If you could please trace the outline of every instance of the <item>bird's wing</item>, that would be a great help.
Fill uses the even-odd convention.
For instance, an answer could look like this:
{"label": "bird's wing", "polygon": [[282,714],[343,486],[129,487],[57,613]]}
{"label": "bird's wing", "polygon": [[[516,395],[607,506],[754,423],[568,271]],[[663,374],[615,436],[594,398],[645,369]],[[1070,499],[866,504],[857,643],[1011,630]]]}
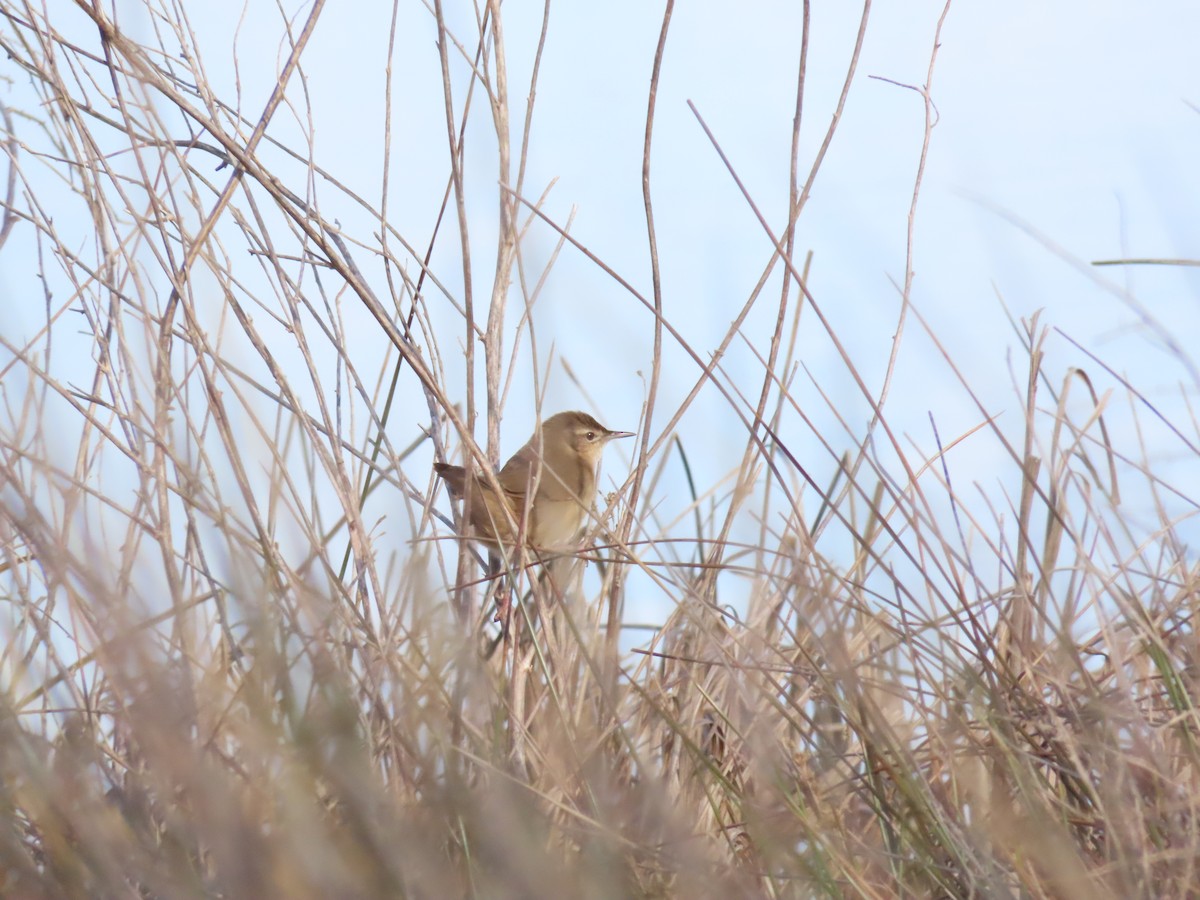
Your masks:
{"label": "bird's wing", "polygon": [[527,444],[518,451],[502,468],[498,474],[498,480],[502,488],[515,500],[523,498],[529,490],[534,474],[537,457],[536,452],[532,445]]}

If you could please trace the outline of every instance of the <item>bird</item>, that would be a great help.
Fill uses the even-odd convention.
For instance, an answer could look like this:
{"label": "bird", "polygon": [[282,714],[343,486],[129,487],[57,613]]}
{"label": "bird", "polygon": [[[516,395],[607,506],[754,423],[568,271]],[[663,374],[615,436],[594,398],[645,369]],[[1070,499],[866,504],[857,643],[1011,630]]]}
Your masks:
{"label": "bird", "polygon": [[634,436],[633,432],[613,431],[600,424],[592,415],[577,411],[564,411],[547,418],[533,435],[502,467],[495,478],[502,490],[498,494],[486,478],[461,466],[437,462],[433,466],[454,499],[465,499],[469,523],[475,538],[512,546],[523,525],[524,544],[536,550],[569,551],[578,540],[596,494],[597,470],[604,447],[612,440]]}

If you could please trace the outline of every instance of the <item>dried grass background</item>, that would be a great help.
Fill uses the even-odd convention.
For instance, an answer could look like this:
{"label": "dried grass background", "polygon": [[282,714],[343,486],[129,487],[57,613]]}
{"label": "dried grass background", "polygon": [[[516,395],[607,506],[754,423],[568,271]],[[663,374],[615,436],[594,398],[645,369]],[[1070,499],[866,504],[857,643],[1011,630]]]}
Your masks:
{"label": "dried grass background", "polygon": [[[698,387],[679,406],[660,406],[653,370],[629,477],[605,498],[565,593],[524,567],[518,616],[506,639],[493,626],[475,555],[457,550],[450,506],[428,474],[430,453],[496,465],[515,342],[507,303],[535,297],[545,273],[525,270],[520,244],[530,228],[550,229],[561,251],[604,260],[543,211],[524,177],[529,121],[510,121],[505,51],[500,4],[479,6],[477,34],[451,34],[435,1],[446,108],[446,213],[426,243],[389,228],[387,210],[351,194],[305,150],[272,138],[272,117],[304,94],[301,61],[325,5],[318,1],[297,17],[275,96],[256,119],[212,93],[182,5],[147,4],[156,28],[133,36],[99,4],[60,9],[1,0],[7,73],[32,82],[42,107],[6,110],[4,239],[18,229],[35,234],[36,255],[3,263],[38,274],[45,325],[23,346],[4,340],[0,434],[0,822],[0,894],[13,897],[608,897],[1195,897],[1200,848],[1194,561],[1165,502],[1157,522],[1123,520],[1117,492],[1193,499],[1194,486],[1164,483],[1135,433],[1109,434],[1105,414],[1113,400],[1084,371],[1048,371],[1039,321],[1014,322],[1026,356],[1023,429],[1005,434],[980,404],[980,429],[1001,443],[1022,491],[990,520],[977,518],[939,456],[916,458],[889,426],[883,389],[860,384],[875,413],[831,484],[813,482],[779,426],[795,409],[796,330],[827,326],[794,233],[816,172],[795,171],[785,223],[755,213],[778,251],[767,270],[783,280],[774,330],[750,341],[762,364],[757,380],[733,381],[662,316],[651,193],[646,193],[654,291],[616,285],[648,310],[654,346],[676,341],[698,360]],[[663,470],[704,451],[672,438],[700,389],[721,391],[745,433],[743,462],[722,484],[691,484],[695,502],[680,522],[659,522],[654,498]],[[472,239],[461,167],[467,104],[482,104],[495,123],[498,188],[495,247]],[[671,597],[673,612],[657,630],[621,639],[626,612],[651,590]],[[438,242],[497,265],[487,288],[430,264]],[[406,540],[382,553],[366,499],[385,495]],[[649,96],[644,167],[649,185],[656,84],[671,23],[668,3]],[[390,350],[378,363],[354,352],[364,309]],[[344,227],[321,212],[328,197],[357,205],[367,227]],[[720,594],[729,572],[749,586],[740,614]],[[849,562],[817,549],[832,530],[850,536]],[[1170,425],[1195,453],[1195,422]],[[1155,411],[1124,385],[1135,419]],[[59,229],[88,222],[84,245]],[[737,316],[723,345],[743,340]],[[462,327],[439,332],[448,308]],[[935,116],[925,91],[927,145]],[[943,435],[944,451],[972,435]]]}

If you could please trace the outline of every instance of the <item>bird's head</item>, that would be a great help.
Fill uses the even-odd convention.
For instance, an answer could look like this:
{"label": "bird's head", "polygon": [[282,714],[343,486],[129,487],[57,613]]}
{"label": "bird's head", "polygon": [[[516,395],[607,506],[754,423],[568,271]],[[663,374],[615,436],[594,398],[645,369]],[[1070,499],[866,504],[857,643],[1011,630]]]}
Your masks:
{"label": "bird's head", "polygon": [[594,465],[598,462],[604,448],[610,440],[632,436],[632,432],[613,431],[603,426],[591,415],[576,411],[557,413],[542,423],[542,440],[548,454],[559,452],[571,453],[589,464]]}

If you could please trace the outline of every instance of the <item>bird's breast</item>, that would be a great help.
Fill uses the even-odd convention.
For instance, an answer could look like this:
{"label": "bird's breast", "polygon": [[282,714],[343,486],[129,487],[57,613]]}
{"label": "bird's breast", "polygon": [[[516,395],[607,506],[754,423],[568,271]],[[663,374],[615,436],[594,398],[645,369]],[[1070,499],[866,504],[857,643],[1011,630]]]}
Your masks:
{"label": "bird's breast", "polygon": [[583,523],[585,511],[582,505],[575,499],[553,499],[541,495],[535,504],[535,514],[531,529],[532,543],[536,546],[547,548],[561,547],[573,542]]}

